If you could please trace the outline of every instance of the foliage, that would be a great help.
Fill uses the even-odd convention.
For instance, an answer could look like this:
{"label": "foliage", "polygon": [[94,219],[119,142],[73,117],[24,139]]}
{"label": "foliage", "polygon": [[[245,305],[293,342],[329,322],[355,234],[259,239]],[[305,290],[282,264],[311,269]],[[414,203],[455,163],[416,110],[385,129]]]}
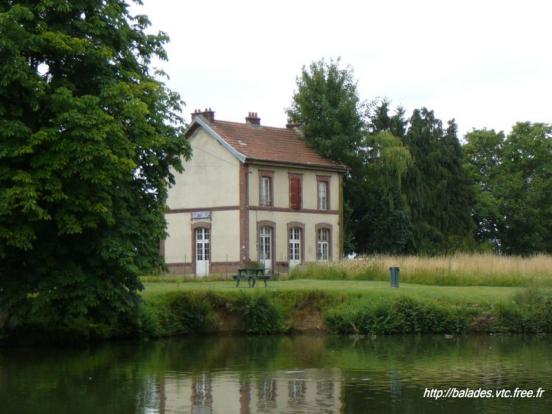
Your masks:
{"label": "foliage", "polygon": [[309,67],[303,67],[300,75],[297,79],[297,89],[294,94],[291,107],[287,111],[290,121],[300,123],[307,141],[323,155],[351,167],[357,162],[357,152],[361,137],[363,125],[360,109],[360,104],[354,79],[352,69],[348,67],[344,69],[340,67],[340,60],[327,62],[323,60],[311,63]]}
{"label": "foliage", "polygon": [[235,332],[258,334],[284,333],[294,324],[294,318],[302,318],[311,313],[322,313],[326,322],[326,332],[341,334],[388,334],[443,333],[459,334],[470,332],[524,332],[529,333],[552,332],[552,294],[549,289],[517,289],[516,295],[500,298],[496,295],[489,301],[465,291],[457,292],[458,296],[448,297],[443,293],[439,294],[427,287],[419,287],[427,292],[405,288],[398,290],[388,288],[384,290],[315,290],[311,289],[299,290],[271,291],[260,294],[252,289],[238,292],[193,290],[174,291],[147,297],[148,316],[164,328],[156,331],[141,330],[143,335],[164,336],[192,332],[199,333],[208,331],[197,325],[194,331],[182,331],[166,321],[174,320],[181,310],[174,314],[175,307],[166,304],[178,303],[204,302],[207,315],[215,313],[214,320],[218,321],[215,330],[220,330],[223,317],[229,314],[238,316],[240,323],[234,327]]}
{"label": "foliage", "polygon": [[502,219],[499,226],[501,250],[510,254],[533,254],[537,252],[552,253],[552,126],[547,124],[525,122],[516,124],[505,141],[502,152],[502,161],[499,171],[500,176],[496,191],[499,202],[499,211]]}
{"label": "foliage", "polygon": [[399,108],[393,117],[389,117],[387,111],[387,101],[382,101],[380,105],[372,104],[372,112],[369,116],[369,134],[364,137],[363,152],[363,179],[357,183],[355,194],[354,237],[356,244],[357,251],[365,253],[384,253],[399,254],[413,250],[413,237],[408,208],[402,185],[402,181],[412,163],[412,157],[410,152],[403,144],[397,134],[401,133],[404,125],[402,110]]}
{"label": "foliage", "polygon": [[464,167],[473,186],[473,193],[475,197],[472,213],[475,224],[475,238],[482,246],[497,250],[499,249],[499,232],[500,216],[498,198],[498,192],[500,173],[499,169],[502,158],[502,149],[504,142],[504,133],[484,129],[470,131],[465,137],[466,142],[463,147],[464,159]]}
{"label": "foliage", "polygon": [[[288,289],[273,289],[261,292],[254,289],[234,290],[229,291],[226,282],[216,282],[225,286],[220,289],[193,288],[179,289],[172,283],[173,289],[147,295],[141,308],[139,324],[128,326],[88,326],[86,332],[76,323],[63,331],[51,329],[45,320],[40,324],[24,327],[18,331],[10,331],[7,340],[40,341],[79,341],[96,338],[127,337],[161,337],[179,335],[225,333],[274,334],[316,329],[327,333],[363,335],[371,334],[498,332],[522,332],[531,333],[552,332],[552,294],[550,289],[520,289],[497,287],[441,287],[406,285],[394,290],[379,282],[347,282],[331,283],[327,281],[300,287],[293,280],[285,283],[295,286]],[[39,333],[29,337],[32,332]]]}
{"label": "foliage", "polygon": [[281,316],[277,309],[268,299],[266,295],[258,295],[254,296],[246,294],[242,294],[236,302],[234,306],[234,312],[240,315],[242,331],[249,334],[268,334],[281,331],[280,322]]}
{"label": "foliage", "polygon": [[552,167],[552,126],[547,124],[526,122],[516,124],[505,139],[503,134],[485,130],[474,130],[467,135],[467,143],[464,148],[466,156],[466,166],[477,190],[473,215],[477,226],[476,236],[479,242],[493,246],[503,253],[528,255],[540,252],[544,253],[552,251]]}
{"label": "foliage", "polygon": [[344,195],[344,212],[346,251],[353,250],[352,231],[353,222],[351,218],[354,208],[354,200],[356,189],[355,184],[362,179],[362,164],[359,154],[359,149],[362,139],[364,125],[361,112],[361,107],[351,67],[341,68],[339,59],[327,62],[323,60],[311,63],[310,67],[303,67],[300,75],[297,79],[297,89],[293,95],[291,107],[286,111],[291,122],[300,123],[306,141],[316,149],[321,155],[345,165],[349,168],[349,173],[345,176],[343,189]]}
{"label": "foliage", "polygon": [[441,121],[435,117],[433,111],[424,108],[413,111],[408,130],[404,138],[405,143],[412,153],[413,163],[406,176],[404,186],[413,228],[415,251],[432,254],[468,250],[472,244],[471,239],[473,224],[470,214],[472,199],[471,188],[465,172],[462,167],[462,151],[457,136],[457,128],[454,120],[449,121],[448,126],[445,130]]}
{"label": "foliage", "polygon": [[[463,165],[462,151],[457,135],[457,128],[454,120],[449,121],[447,128],[443,128],[442,122],[436,118],[433,112],[425,108],[414,110],[409,120],[405,119],[404,110],[399,106],[391,116],[388,100],[381,100],[372,102],[368,115],[369,134],[374,138],[381,137],[382,133],[395,137],[394,157],[387,162],[387,166],[395,174],[389,180],[390,174],[377,169],[368,172],[366,182],[375,183],[372,192],[377,195],[364,208],[367,217],[373,220],[374,224],[364,229],[364,233],[373,237],[372,246],[359,251],[368,252],[437,254],[471,249],[473,245],[471,233],[474,225],[470,214],[473,196],[473,191]],[[365,161],[369,167],[375,164],[372,156]],[[376,154],[382,157],[386,154],[376,147]]]}
{"label": "foliage", "polygon": [[462,333],[467,330],[470,311],[467,307],[461,308],[450,306],[445,306],[432,303],[428,303],[406,297],[400,297],[393,301],[385,301],[373,303],[361,300],[355,302],[345,310],[339,307],[327,313],[327,321],[329,328],[341,334],[398,334],[433,333]]}
{"label": "foliage", "polygon": [[162,262],[158,252],[158,243],[165,235],[164,209],[168,183],[172,181],[171,169],[181,170],[180,156],[188,156],[188,147],[182,136],[182,121],[178,115],[181,103],[179,96],[167,89],[149,67],[153,58],[166,58],[163,46],[168,39],[165,34],[146,34],[149,22],[146,16],[131,16],[124,0],[70,1],[0,2],[0,207],[0,312],[7,316],[6,325],[14,327],[36,319],[47,319],[52,328],[74,326],[76,322],[129,326],[139,300],[139,272],[158,268]]}
{"label": "foliage", "polygon": [[301,122],[306,140],[323,155],[351,167],[344,181],[344,226],[346,250],[362,254],[378,253],[397,254],[413,253],[430,255],[469,251],[495,251],[503,253],[527,255],[552,251],[552,126],[548,124],[524,122],[516,124],[508,136],[493,130],[473,130],[467,134],[464,147],[459,142],[456,122],[452,119],[445,125],[427,108],[415,109],[408,119],[400,106],[391,113],[388,99],[373,100],[364,114],[351,67],[341,68],[339,60],[327,62],[322,60],[302,69],[288,114],[292,122]]}

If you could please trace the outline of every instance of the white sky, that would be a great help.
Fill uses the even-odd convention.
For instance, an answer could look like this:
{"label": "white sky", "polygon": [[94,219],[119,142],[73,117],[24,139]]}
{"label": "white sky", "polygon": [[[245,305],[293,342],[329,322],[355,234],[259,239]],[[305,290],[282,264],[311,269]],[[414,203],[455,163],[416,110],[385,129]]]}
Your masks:
{"label": "white sky", "polygon": [[144,5],[132,10],[149,16],[155,30],[167,31],[172,41],[166,47],[170,61],[156,64],[170,74],[169,87],[180,93],[185,103],[186,120],[194,109],[209,107],[216,111],[216,118],[241,122],[249,111],[258,112],[263,125],[282,126],[286,123],[285,109],[289,106],[301,67],[321,58],[341,57],[342,63],[353,67],[361,100],[388,97],[394,106],[403,105],[409,117],[412,109],[424,106],[434,110],[437,117],[445,121],[454,117],[462,134],[472,129],[486,127],[508,132],[515,121],[551,122],[552,78],[552,2],[531,0],[505,1],[484,0],[432,1],[428,0],[332,1],[194,0],[144,0]]}

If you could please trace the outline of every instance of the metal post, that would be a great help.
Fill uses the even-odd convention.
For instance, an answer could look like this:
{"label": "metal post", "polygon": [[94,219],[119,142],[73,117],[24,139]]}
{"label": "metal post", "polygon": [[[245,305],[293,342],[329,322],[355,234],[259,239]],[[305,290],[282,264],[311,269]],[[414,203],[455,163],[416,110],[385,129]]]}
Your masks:
{"label": "metal post", "polygon": [[400,272],[400,268],[398,267],[391,267],[389,268],[390,282],[390,286],[393,288],[399,288]]}

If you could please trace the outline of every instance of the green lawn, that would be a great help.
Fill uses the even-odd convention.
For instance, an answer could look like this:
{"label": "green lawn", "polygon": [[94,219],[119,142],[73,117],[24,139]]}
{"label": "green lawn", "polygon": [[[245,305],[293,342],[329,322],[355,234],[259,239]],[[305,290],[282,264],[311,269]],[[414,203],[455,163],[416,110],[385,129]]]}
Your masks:
{"label": "green lawn", "polygon": [[[452,303],[469,303],[490,304],[508,301],[512,300],[515,293],[523,291],[525,288],[507,287],[469,286],[440,286],[422,285],[402,283],[399,289],[391,289],[388,282],[368,281],[322,280],[303,279],[291,280],[271,281],[267,290],[272,292],[287,291],[316,290],[357,294],[366,297],[372,297],[376,299],[395,296],[407,296],[415,298]],[[218,292],[233,292],[242,291],[248,293],[265,291],[264,284],[260,283],[253,289],[246,287],[235,288],[235,282],[229,281],[184,281],[180,282],[144,282],[145,288],[143,295],[145,299],[161,294],[174,291],[211,290]]]}

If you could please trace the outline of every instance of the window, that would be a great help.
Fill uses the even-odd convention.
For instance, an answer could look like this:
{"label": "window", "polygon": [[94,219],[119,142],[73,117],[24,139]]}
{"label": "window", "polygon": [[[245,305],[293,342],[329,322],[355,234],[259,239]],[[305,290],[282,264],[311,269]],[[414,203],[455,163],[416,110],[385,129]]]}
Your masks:
{"label": "window", "polygon": [[209,228],[196,228],[196,261],[208,261],[209,259]]}
{"label": "window", "polygon": [[300,262],[301,258],[301,228],[297,227],[289,228],[289,261],[296,262]]}
{"label": "window", "polygon": [[290,208],[296,210],[300,210],[302,205],[302,179],[301,175],[295,174],[290,174],[289,177],[290,201]]}
{"label": "window", "polygon": [[264,207],[272,206],[272,177],[268,175],[260,175],[260,206],[266,206]]}
{"label": "window", "polygon": [[317,260],[323,261],[327,261],[329,258],[330,233],[330,231],[328,228],[321,228],[317,230]]}
{"label": "window", "polygon": [[317,204],[319,210],[330,210],[330,176],[325,176],[317,175],[317,198],[318,202]]}
{"label": "window", "polygon": [[328,210],[328,182],[326,181],[318,181],[318,208],[321,210]]}
{"label": "window", "polygon": [[271,260],[272,240],[272,228],[268,226],[264,226],[260,228],[259,249],[259,260]]}

